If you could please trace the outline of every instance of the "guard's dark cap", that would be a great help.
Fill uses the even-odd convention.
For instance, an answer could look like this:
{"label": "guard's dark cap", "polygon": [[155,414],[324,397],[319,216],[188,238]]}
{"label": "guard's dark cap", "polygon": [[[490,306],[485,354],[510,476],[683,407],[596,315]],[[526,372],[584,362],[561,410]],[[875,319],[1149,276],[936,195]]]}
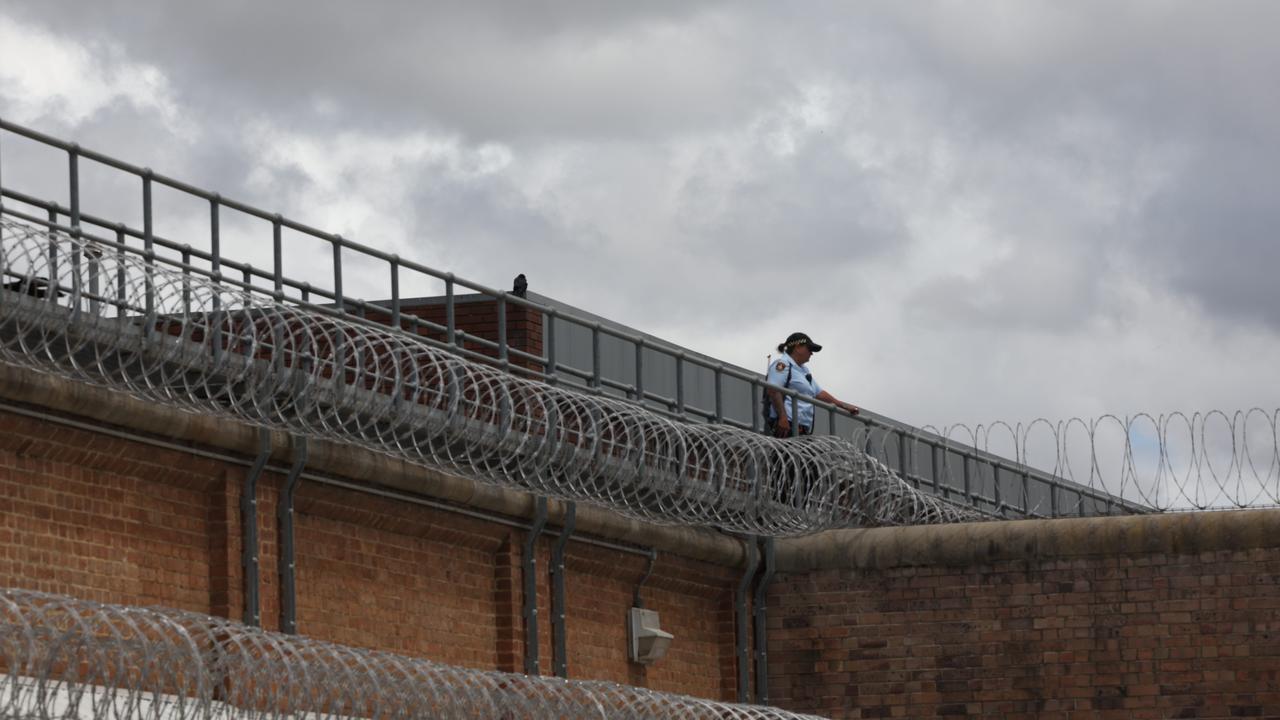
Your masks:
{"label": "guard's dark cap", "polygon": [[822,346],[816,343],[805,333],[797,332],[788,336],[784,344],[785,351],[789,351],[798,346],[804,345],[809,347],[812,352],[821,352]]}

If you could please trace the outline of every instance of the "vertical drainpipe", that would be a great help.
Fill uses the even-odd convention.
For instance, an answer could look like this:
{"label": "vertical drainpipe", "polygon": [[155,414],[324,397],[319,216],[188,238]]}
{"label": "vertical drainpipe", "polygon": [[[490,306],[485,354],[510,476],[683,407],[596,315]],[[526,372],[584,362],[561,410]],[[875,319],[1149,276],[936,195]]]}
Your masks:
{"label": "vertical drainpipe", "polygon": [[259,594],[259,550],[257,520],[257,484],[269,458],[271,450],[271,435],[269,430],[260,427],[258,434],[259,444],[259,452],[245,479],[241,492],[240,505],[240,518],[242,533],[242,560],[244,591],[244,624],[256,627],[261,625]]}
{"label": "vertical drainpipe", "polygon": [[648,552],[648,560],[645,571],[638,582],[634,590],[633,597],[633,607],[638,608],[644,608],[644,604],[641,595],[641,590],[652,574],[656,562],[657,554],[656,550],[651,548]]}
{"label": "vertical drainpipe", "polygon": [[565,548],[574,530],[576,515],[576,504],[568,501],[565,505],[564,525],[553,549],[550,568],[552,583],[552,614],[551,623],[553,639],[553,662],[555,676],[567,679],[566,616],[567,612],[565,593]]}
{"label": "vertical drainpipe", "polygon": [[748,588],[757,568],[757,555],[755,539],[747,536],[743,541],[745,552],[745,560],[743,574],[735,590],[734,600],[736,625],[735,640],[735,650],[737,674],[737,702],[746,703],[750,701],[749,692],[748,621],[746,602]]}
{"label": "vertical drainpipe", "polygon": [[525,637],[525,654],[524,671],[526,675],[540,675],[537,624],[537,603],[536,542],[544,530],[547,519],[547,498],[540,496],[536,500],[536,512],[534,522],[528,533],[524,544],[522,561],[523,579],[523,618],[526,630]]}
{"label": "vertical drainpipe", "polygon": [[306,437],[293,437],[293,462],[286,480],[285,488],[277,508],[278,525],[280,536],[280,552],[278,562],[281,598],[280,607],[280,630],[287,634],[295,634],[297,630],[296,583],[296,563],[294,535],[295,493],[303,469],[307,460],[308,449]]}
{"label": "vertical drainpipe", "polygon": [[775,570],[775,540],[770,537],[763,540],[764,569],[757,584],[753,603],[755,634],[756,704],[767,705],[769,701],[768,684],[767,636],[766,617],[766,592]]}

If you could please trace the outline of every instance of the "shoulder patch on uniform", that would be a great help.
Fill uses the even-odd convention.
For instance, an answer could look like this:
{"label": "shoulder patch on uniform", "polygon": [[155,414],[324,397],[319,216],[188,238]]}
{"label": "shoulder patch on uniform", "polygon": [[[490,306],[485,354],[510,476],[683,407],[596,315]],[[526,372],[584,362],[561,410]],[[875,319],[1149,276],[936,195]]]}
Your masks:
{"label": "shoulder patch on uniform", "polygon": [[775,364],[775,371],[782,371],[786,369],[786,362],[780,361]]}

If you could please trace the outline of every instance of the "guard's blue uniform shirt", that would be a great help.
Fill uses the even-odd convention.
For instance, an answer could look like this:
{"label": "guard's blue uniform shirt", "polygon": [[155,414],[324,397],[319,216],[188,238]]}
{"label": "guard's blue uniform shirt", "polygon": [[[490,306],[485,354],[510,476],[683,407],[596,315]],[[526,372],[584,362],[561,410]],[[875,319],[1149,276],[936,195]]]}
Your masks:
{"label": "guard's blue uniform shirt", "polygon": [[[772,384],[782,386],[795,391],[804,396],[813,397],[821,393],[822,389],[805,366],[797,363],[790,355],[784,353],[771,361],[767,374],[767,381]],[[800,426],[813,428],[815,410],[813,404],[797,399],[799,422]],[[789,422],[794,422],[791,397],[783,395],[784,406]],[[776,411],[770,402],[770,418],[777,418]],[[790,379],[788,382],[788,371],[790,371]]]}

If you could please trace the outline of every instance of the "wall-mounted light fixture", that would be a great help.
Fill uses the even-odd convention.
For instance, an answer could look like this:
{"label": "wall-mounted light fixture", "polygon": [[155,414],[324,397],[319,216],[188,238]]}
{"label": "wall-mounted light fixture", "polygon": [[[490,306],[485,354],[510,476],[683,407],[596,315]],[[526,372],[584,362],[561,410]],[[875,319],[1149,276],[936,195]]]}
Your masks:
{"label": "wall-mounted light fixture", "polygon": [[628,626],[630,642],[630,657],[631,661],[648,665],[662,658],[666,654],[675,636],[660,629],[659,614],[655,611],[634,607],[630,609]]}

